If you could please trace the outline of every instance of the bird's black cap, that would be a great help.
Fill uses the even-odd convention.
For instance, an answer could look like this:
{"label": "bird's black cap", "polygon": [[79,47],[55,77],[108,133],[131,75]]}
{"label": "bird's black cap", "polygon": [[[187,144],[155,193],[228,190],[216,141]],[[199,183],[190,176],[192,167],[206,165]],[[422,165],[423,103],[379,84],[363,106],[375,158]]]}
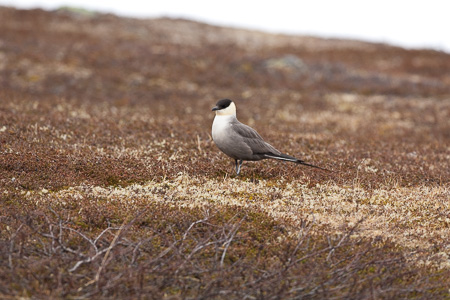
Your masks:
{"label": "bird's black cap", "polygon": [[214,111],[224,109],[228,107],[232,102],[230,99],[222,99],[217,102],[215,107],[213,107],[212,111]]}

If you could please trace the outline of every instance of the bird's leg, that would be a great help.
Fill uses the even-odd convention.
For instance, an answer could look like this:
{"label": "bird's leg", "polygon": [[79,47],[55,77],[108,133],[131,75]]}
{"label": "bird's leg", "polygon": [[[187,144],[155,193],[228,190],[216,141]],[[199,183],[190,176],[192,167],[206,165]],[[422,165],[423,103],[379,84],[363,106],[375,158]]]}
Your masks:
{"label": "bird's leg", "polygon": [[238,176],[240,173],[241,168],[243,161],[244,160],[239,160],[239,164],[237,158],[235,161],[236,165],[236,172]]}

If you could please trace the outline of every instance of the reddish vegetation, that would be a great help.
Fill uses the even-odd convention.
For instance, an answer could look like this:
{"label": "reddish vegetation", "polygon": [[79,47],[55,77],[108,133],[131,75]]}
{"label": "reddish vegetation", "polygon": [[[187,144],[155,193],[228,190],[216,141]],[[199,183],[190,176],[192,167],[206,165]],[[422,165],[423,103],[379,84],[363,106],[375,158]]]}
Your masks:
{"label": "reddish vegetation", "polygon": [[[212,26],[184,20],[161,19],[139,20],[64,11],[18,10],[0,8],[0,297],[137,298],[320,298],[449,298],[449,246],[450,150],[450,54],[430,50],[408,50],[381,44],[278,35]],[[230,98],[236,101],[240,120],[255,127],[273,146],[307,161],[338,171],[331,175],[295,165],[268,161],[244,164],[241,177],[233,180],[233,162],[216,148],[210,138],[211,107],[220,98]],[[372,226],[346,220],[345,211],[329,213],[330,222],[313,223],[309,217],[317,208],[299,207],[303,215],[270,215],[268,207],[289,194],[288,183],[293,183],[293,194],[299,193],[299,185],[326,191],[316,199],[329,199],[338,187],[349,192],[345,201],[363,206],[372,222],[392,222],[392,228],[411,232],[411,243],[394,239],[381,229],[379,235],[358,233],[359,226]],[[272,193],[232,192],[227,206],[210,197],[200,206],[184,181],[176,178],[191,178],[201,192],[211,193],[210,183],[242,187],[248,182],[281,189]],[[106,188],[125,189],[134,185],[148,189],[159,203],[137,194],[111,200]],[[393,218],[376,219],[388,209],[411,200],[410,214],[400,209]],[[261,200],[260,207],[245,205],[253,199]],[[417,199],[409,199],[415,190],[421,192]],[[380,196],[387,190],[391,198]],[[80,198],[69,193],[78,190]],[[354,196],[363,189],[365,196]]]}

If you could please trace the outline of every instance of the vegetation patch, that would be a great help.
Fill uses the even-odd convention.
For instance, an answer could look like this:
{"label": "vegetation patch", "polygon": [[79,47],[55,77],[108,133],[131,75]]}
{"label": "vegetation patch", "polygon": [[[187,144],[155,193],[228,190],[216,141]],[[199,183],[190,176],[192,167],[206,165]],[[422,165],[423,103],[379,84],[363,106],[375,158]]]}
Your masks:
{"label": "vegetation patch", "polygon": [[[191,21],[167,19],[139,20],[67,9],[55,11],[0,9],[0,217],[0,298],[133,298],[178,299],[193,298],[284,299],[288,298],[329,299],[392,298],[449,299],[450,250],[450,164],[450,61],[448,53],[428,50],[408,50],[381,44],[281,35],[212,26]],[[220,98],[232,98],[239,106],[239,119],[257,129],[266,140],[284,152],[335,172],[328,173],[293,164],[272,161],[244,162],[240,176],[235,176],[234,161],[221,153],[211,140],[212,106]]]}

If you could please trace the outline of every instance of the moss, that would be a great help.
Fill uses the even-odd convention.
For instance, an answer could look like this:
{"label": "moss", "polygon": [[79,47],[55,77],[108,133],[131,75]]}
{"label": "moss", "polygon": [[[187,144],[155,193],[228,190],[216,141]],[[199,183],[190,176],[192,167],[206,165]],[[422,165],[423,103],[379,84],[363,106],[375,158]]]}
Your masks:
{"label": "moss", "polygon": [[110,186],[116,187],[120,187],[121,185],[121,181],[117,176],[113,176],[111,175],[106,178],[107,185],[108,184]]}

